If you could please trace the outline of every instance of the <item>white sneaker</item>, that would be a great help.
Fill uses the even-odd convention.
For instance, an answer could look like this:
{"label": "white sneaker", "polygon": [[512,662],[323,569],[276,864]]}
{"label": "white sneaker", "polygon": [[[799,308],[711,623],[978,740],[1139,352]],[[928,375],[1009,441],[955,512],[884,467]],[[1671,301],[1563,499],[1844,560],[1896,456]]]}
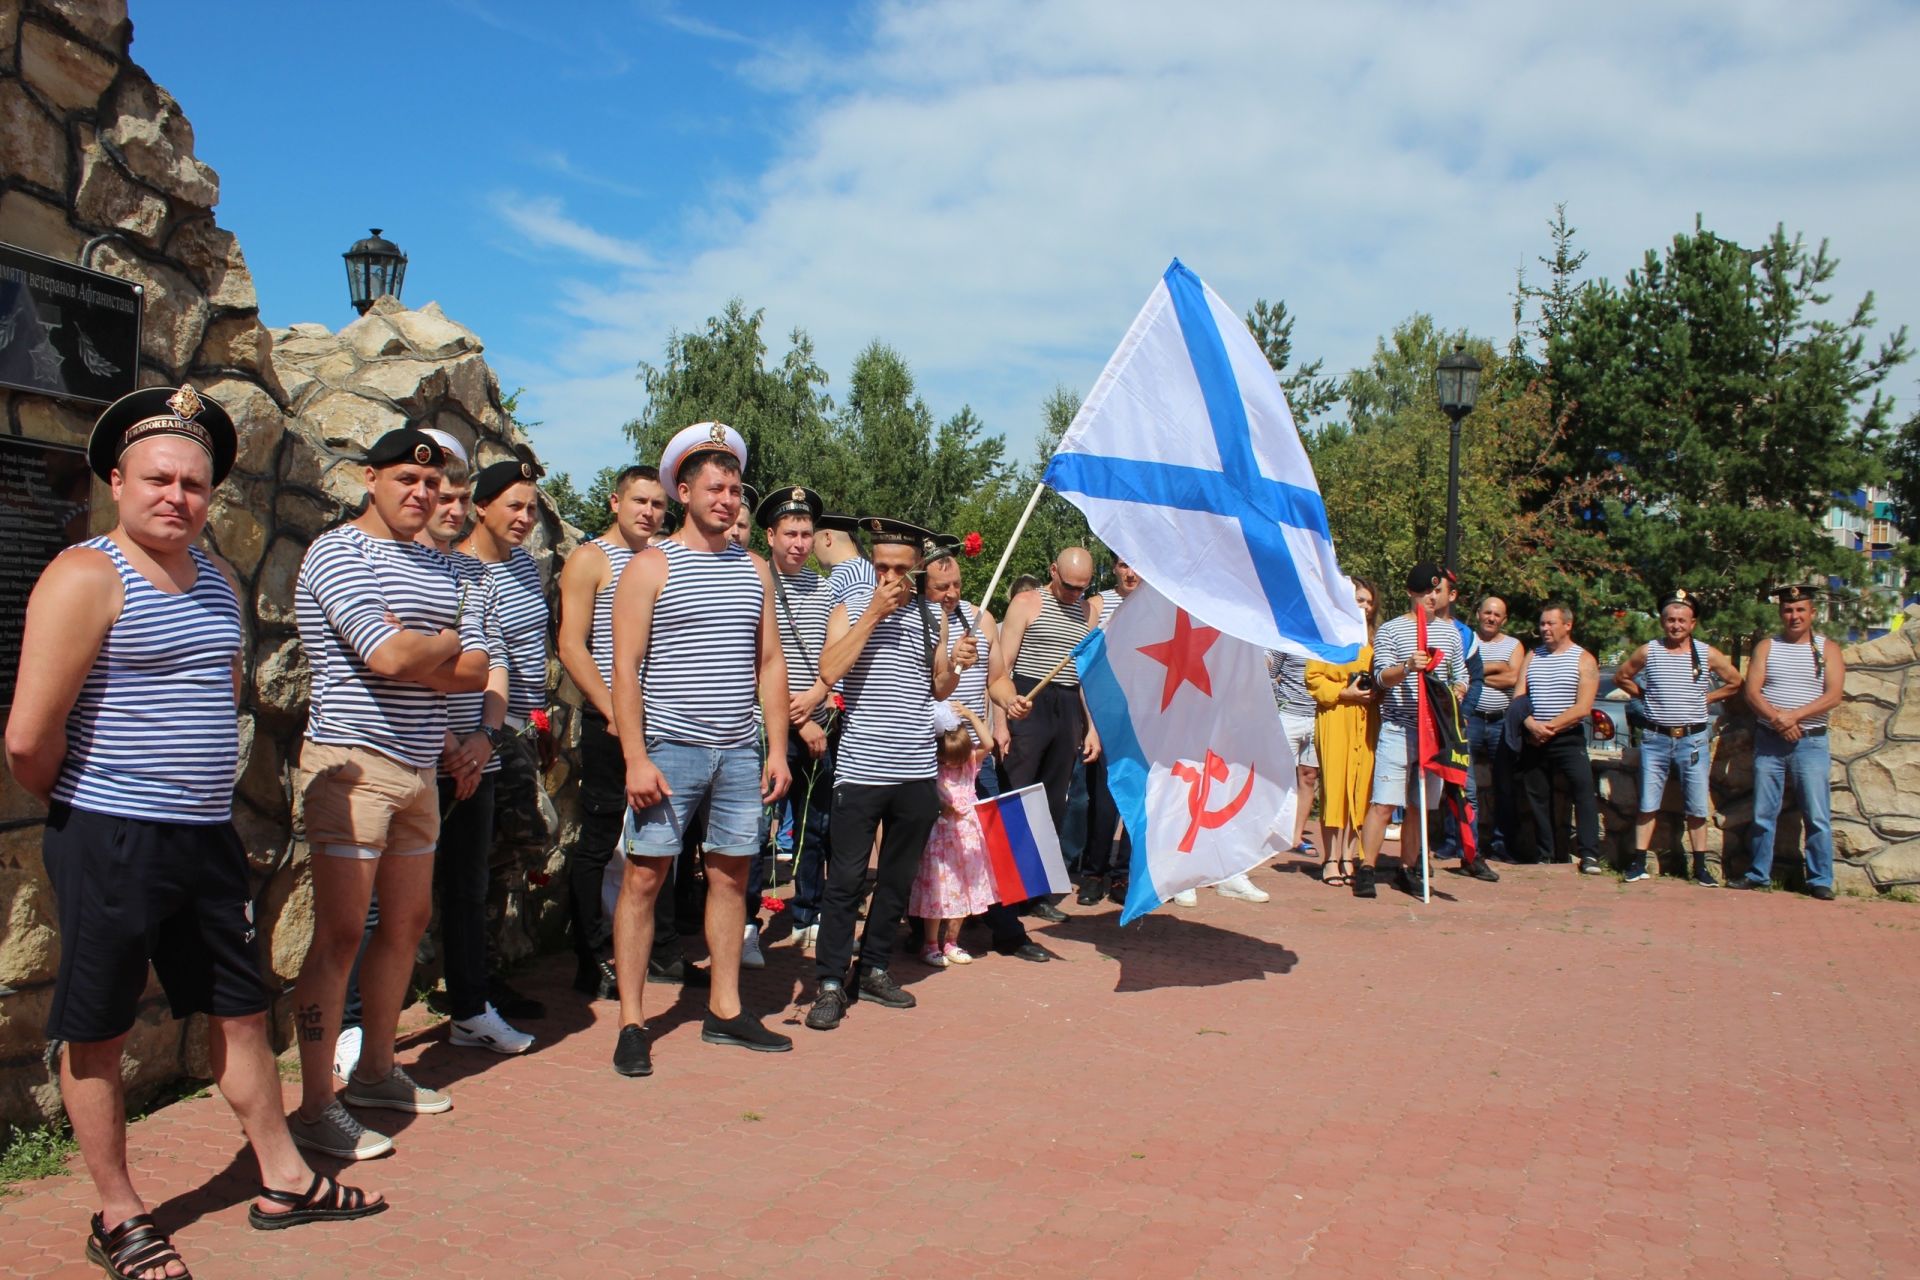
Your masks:
{"label": "white sneaker", "polygon": [[359,1026],[342,1027],[337,1040],[333,1063],[333,1073],[343,1081],[349,1078],[361,1055],[363,1035],[363,1029]]}
{"label": "white sneaker", "polygon": [[1176,904],[1183,907],[1196,907],[1198,903],[1197,891],[1193,889],[1188,889],[1177,892],[1172,901]]}
{"label": "white sneaker", "polygon": [[765,960],[760,943],[760,931],[757,925],[750,924],[745,927],[740,964],[743,968],[760,969],[765,968]]}
{"label": "white sneaker", "polygon": [[1231,899],[1253,902],[1269,902],[1270,894],[1254,885],[1244,871],[1217,883],[1214,887],[1221,896]]}
{"label": "white sneaker", "polygon": [[452,1022],[450,1041],[455,1046],[485,1048],[504,1055],[515,1055],[523,1053],[534,1043],[535,1037],[510,1026],[489,1002],[481,1015],[471,1019]]}
{"label": "white sneaker", "polygon": [[1385,830],[1383,840],[1396,842],[1400,840],[1402,835],[1402,828],[1400,823],[1389,823]]}
{"label": "white sneaker", "polygon": [[816,923],[795,928],[790,935],[793,944],[804,951],[816,947],[820,926]]}

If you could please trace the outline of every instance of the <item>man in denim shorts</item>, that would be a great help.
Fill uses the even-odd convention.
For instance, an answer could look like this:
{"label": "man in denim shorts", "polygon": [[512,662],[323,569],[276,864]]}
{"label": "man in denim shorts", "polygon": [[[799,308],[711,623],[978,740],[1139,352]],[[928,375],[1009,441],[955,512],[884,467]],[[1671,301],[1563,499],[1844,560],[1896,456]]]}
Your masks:
{"label": "man in denim shorts", "polygon": [[1613,677],[1616,687],[1646,703],[1648,720],[1640,745],[1639,805],[1634,856],[1626,877],[1629,883],[1649,879],[1648,862],[1654,827],[1670,776],[1681,779],[1693,878],[1706,888],[1718,885],[1706,863],[1706,826],[1709,815],[1710,705],[1736,695],[1744,679],[1726,655],[1693,637],[1699,615],[1699,597],[1679,587],[1660,603],[1661,638],[1647,643],[1622,662]]}
{"label": "man in denim shorts", "polygon": [[[721,423],[700,423],[675,434],[663,454],[658,474],[687,512],[680,529],[666,541],[636,553],[621,576],[613,600],[612,698],[617,736],[625,761],[628,810],[623,827],[624,878],[614,918],[615,971],[622,1014],[613,1067],[628,1077],[651,1075],[650,1049],[643,1028],[642,1000],[657,898],[695,816],[706,805],[705,860],[708,886],[705,929],[711,959],[709,1006],[701,1034],[705,1041],[772,1053],[791,1049],[791,1038],[767,1029],[741,1008],[739,985],[749,873],[763,843],[763,811],[787,790],[788,685],[776,628],[768,564],[730,536],[742,509],[745,445],[736,431]],[[754,714],[757,692],[768,739],[763,766]]]}

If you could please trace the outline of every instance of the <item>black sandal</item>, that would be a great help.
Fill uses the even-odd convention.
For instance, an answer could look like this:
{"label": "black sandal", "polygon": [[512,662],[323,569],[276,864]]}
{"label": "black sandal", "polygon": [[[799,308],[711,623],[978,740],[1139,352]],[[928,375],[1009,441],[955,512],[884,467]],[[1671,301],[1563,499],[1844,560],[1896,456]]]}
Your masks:
{"label": "black sandal", "polygon": [[286,1212],[265,1214],[255,1205],[249,1205],[248,1221],[256,1230],[276,1230],[306,1223],[322,1221],[343,1221],[367,1217],[384,1211],[390,1206],[386,1200],[371,1201],[360,1188],[339,1184],[325,1175],[317,1173],[305,1194],[264,1188],[258,1193],[261,1197],[289,1207]]}
{"label": "black sandal", "polygon": [[[171,1263],[180,1262],[184,1269],[184,1261],[149,1215],[141,1214],[129,1217],[109,1232],[104,1229],[102,1216],[96,1213],[91,1219],[91,1232],[86,1249],[87,1257],[114,1280],[144,1280],[144,1273],[156,1269],[163,1271]],[[183,1270],[165,1280],[191,1280],[190,1272]]]}

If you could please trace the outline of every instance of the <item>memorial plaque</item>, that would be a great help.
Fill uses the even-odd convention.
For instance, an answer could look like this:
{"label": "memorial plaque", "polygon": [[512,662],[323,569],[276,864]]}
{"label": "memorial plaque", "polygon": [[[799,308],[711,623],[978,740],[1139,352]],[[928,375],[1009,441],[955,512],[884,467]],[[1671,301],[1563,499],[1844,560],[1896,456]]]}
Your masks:
{"label": "memorial plaque", "polygon": [[0,385],[52,396],[104,404],[136,389],[143,297],[141,286],[0,242]]}
{"label": "memorial plaque", "polygon": [[93,477],[82,450],[0,435],[0,707],[11,707],[29,596],[42,570],[63,548],[88,538]]}

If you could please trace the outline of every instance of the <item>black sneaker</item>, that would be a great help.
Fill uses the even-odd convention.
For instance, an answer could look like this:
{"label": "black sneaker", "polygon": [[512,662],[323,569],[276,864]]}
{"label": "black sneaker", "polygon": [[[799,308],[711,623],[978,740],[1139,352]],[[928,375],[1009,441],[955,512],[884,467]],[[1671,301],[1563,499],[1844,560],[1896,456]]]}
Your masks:
{"label": "black sneaker", "polygon": [[1468,875],[1475,879],[1491,883],[1498,882],[1500,878],[1499,874],[1492,868],[1485,856],[1476,857],[1471,863],[1463,864],[1462,870]]}
{"label": "black sneaker", "polygon": [[513,1020],[544,1018],[546,1011],[544,1002],[521,993],[502,977],[495,976],[490,979],[488,1000],[503,1017]]}
{"label": "black sneaker", "polygon": [[1715,877],[1712,871],[1708,866],[1704,857],[1696,856],[1693,860],[1693,879],[1696,884],[1705,887],[1719,887],[1719,882]]}
{"label": "black sneaker", "polygon": [[1107,891],[1107,883],[1104,877],[1091,876],[1082,881],[1076,900],[1078,905],[1087,906],[1097,905],[1105,898]]}
{"label": "black sneaker", "polygon": [[1825,901],[1833,901],[1836,896],[1835,891],[1831,886],[1823,885],[1813,885],[1808,888],[1809,895],[1816,900]]}
{"label": "black sneaker", "polygon": [[1123,879],[1116,879],[1111,882],[1108,895],[1110,901],[1124,906],[1127,896],[1129,886],[1127,881]]}
{"label": "black sneaker", "polygon": [[1599,859],[1592,857],[1581,857],[1579,864],[1579,873],[1583,875],[1600,875],[1604,873],[1604,869]]}
{"label": "black sneaker", "polygon": [[1750,876],[1743,876],[1730,879],[1725,883],[1725,888],[1733,890],[1750,891],[1757,891],[1771,887],[1769,881],[1755,879]]}
{"label": "black sneaker", "polygon": [[709,1012],[704,1019],[701,1036],[704,1042],[740,1047],[761,1052],[786,1052],[792,1049],[792,1038],[770,1030],[744,1012],[730,1019],[722,1019]]}
{"label": "black sneaker", "polygon": [[805,1024],[808,1028],[818,1030],[831,1030],[838,1026],[847,1010],[848,999],[842,983],[830,980],[822,982],[814,1003],[805,1017]]}
{"label": "black sneaker", "polygon": [[621,1075],[631,1077],[642,1077],[651,1075],[653,1070],[650,1057],[650,1047],[643,1028],[635,1024],[626,1024],[620,1030],[613,1061],[614,1069]]}
{"label": "black sneaker", "polygon": [[1361,863],[1355,869],[1352,879],[1352,892],[1354,897],[1371,899],[1377,897],[1375,869],[1369,864]]}
{"label": "black sneaker", "polygon": [[1028,942],[1009,950],[1002,951],[999,953],[1015,958],[1037,963],[1048,962],[1052,958],[1050,954],[1036,944]]}
{"label": "black sneaker", "polygon": [[1625,879],[1626,883],[1635,883],[1647,880],[1650,876],[1646,856],[1636,856],[1627,869]]}
{"label": "black sneaker", "polygon": [[859,999],[891,1008],[901,1009],[914,1008],[917,1004],[916,998],[897,984],[886,970],[862,968],[857,983]]}
{"label": "black sneaker", "polygon": [[573,985],[575,990],[595,1000],[605,1000],[617,998],[617,979],[611,960],[602,959],[596,962],[583,960],[579,963]]}
{"label": "black sneaker", "polygon": [[1043,899],[1035,901],[1029,909],[1027,915],[1051,923],[1061,923],[1069,919],[1067,914],[1051,903]]}
{"label": "black sneaker", "polygon": [[1396,868],[1394,876],[1394,887],[1399,890],[1411,896],[1417,897],[1421,896],[1421,887],[1419,879],[1411,869],[1403,864]]}

